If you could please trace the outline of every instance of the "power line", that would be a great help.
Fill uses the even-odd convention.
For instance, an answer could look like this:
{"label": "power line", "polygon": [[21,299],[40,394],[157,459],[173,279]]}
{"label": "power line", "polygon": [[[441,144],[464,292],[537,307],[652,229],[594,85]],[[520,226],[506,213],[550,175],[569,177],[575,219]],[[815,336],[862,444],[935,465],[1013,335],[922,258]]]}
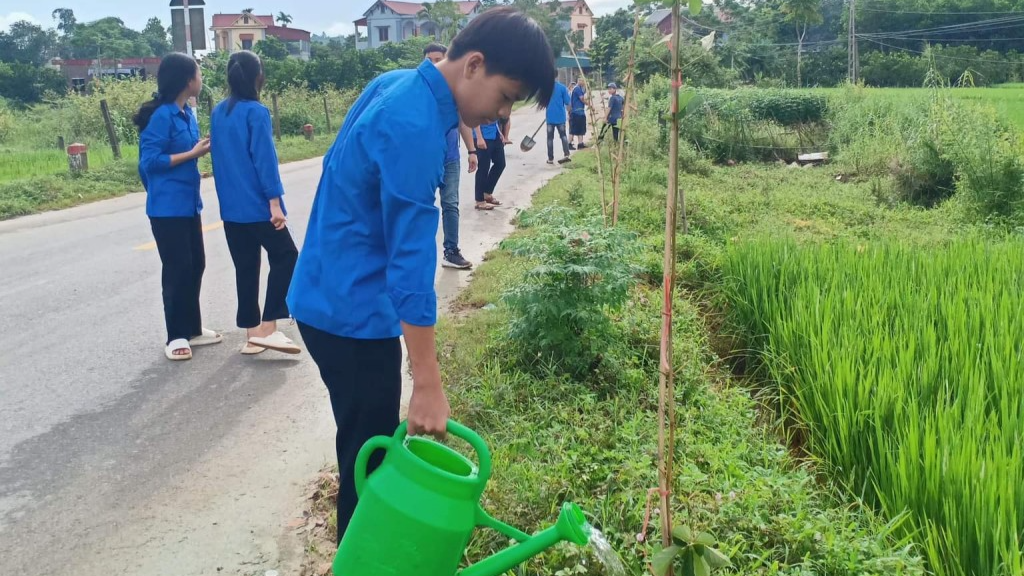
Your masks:
{"label": "power line", "polygon": [[918,15],[989,15],[1012,14],[1024,14],[1022,11],[978,11],[956,12],[934,12],[912,11],[903,11],[879,9],[875,8],[862,7],[857,10],[880,13]]}
{"label": "power line", "polygon": [[1017,26],[1024,24],[1024,15],[1021,16],[1000,18],[929,28],[911,30],[889,31],[866,34],[860,36],[876,36],[885,35],[892,36],[896,35],[909,36],[924,34],[940,34],[961,32],[973,30],[991,30]]}
{"label": "power line", "polygon": [[[950,56],[946,56],[939,53],[932,52],[931,54],[934,58],[938,59],[955,60],[969,62],[983,62],[1016,65],[1023,63],[1019,61],[998,60],[978,58],[966,58]],[[858,35],[858,37],[882,46],[893,49],[919,54],[927,54],[927,52],[906,48],[885,43],[872,38],[866,37],[863,35]]]}

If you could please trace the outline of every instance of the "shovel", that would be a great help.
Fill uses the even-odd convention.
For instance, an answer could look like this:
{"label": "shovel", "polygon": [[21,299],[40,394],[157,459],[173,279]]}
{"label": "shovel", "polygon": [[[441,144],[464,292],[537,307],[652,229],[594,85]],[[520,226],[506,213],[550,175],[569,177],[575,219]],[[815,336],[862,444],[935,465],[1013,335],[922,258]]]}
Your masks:
{"label": "shovel", "polygon": [[525,137],[521,143],[520,147],[521,151],[525,152],[529,152],[536,144],[535,138],[540,131],[546,124],[546,120],[540,124],[535,132],[530,136]]}

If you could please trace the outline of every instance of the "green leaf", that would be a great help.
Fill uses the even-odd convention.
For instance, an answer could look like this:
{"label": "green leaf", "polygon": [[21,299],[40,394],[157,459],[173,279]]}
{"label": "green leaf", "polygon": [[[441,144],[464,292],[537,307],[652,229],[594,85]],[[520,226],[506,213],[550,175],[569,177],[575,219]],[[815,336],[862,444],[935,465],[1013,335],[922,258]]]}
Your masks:
{"label": "green leaf", "polygon": [[685,526],[677,526],[672,529],[672,537],[684,544],[690,544],[692,540],[692,532],[689,527]]}
{"label": "green leaf", "polygon": [[695,576],[710,576],[711,569],[708,563],[705,559],[703,555],[698,555],[694,554],[694,570]]}
{"label": "green leaf", "polygon": [[688,4],[690,16],[696,16],[700,14],[703,5],[702,0],[689,0],[689,4]]}
{"label": "green leaf", "polygon": [[712,535],[705,532],[699,532],[694,542],[708,547],[714,546],[716,543],[716,539]]}
{"label": "green leaf", "polygon": [[675,558],[682,548],[678,546],[671,546],[660,551],[653,557],[651,562],[654,572],[657,576],[663,576],[667,574]]}
{"label": "green leaf", "polygon": [[714,548],[709,547],[705,549],[704,558],[714,570],[715,569],[731,566],[731,563],[728,557],[718,550]]}

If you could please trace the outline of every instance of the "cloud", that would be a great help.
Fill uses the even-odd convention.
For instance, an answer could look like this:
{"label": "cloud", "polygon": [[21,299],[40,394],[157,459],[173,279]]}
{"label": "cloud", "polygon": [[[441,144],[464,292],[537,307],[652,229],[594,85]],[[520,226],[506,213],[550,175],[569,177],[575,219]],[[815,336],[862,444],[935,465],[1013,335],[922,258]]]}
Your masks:
{"label": "cloud", "polygon": [[335,22],[323,31],[329,36],[342,36],[352,34],[354,30],[352,22]]}
{"label": "cloud", "polygon": [[38,25],[38,21],[30,14],[23,12],[12,12],[5,15],[0,14],[0,32],[6,32],[13,23],[24,20]]}

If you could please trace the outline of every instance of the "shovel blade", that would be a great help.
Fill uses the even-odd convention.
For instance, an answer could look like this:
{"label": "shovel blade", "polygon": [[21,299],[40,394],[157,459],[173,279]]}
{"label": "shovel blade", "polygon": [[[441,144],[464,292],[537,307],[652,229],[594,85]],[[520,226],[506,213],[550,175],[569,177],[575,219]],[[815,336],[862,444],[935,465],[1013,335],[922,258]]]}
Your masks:
{"label": "shovel blade", "polygon": [[522,152],[528,152],[534,147],[536,143],[534,139],[530,136],[526,136],[521,143],[520,148]]}

